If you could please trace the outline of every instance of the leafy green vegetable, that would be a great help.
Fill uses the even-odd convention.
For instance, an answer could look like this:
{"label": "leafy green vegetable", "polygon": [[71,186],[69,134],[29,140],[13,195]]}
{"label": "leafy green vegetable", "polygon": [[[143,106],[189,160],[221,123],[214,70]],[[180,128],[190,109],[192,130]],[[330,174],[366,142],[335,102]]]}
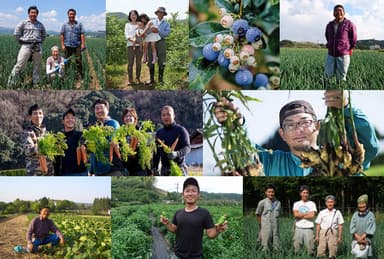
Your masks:
{"label": "leafy green vegetable", "polygon": [[41,155],[45,155],[48,159],[53,160],[55,159],[55,156],[64,156],[65,152],[65,151],[68,147],[66,143],[66,139],[64,133],[60,132],[56,133],[48,133],[46,134],[39,140],[38,145],[38,150]]}

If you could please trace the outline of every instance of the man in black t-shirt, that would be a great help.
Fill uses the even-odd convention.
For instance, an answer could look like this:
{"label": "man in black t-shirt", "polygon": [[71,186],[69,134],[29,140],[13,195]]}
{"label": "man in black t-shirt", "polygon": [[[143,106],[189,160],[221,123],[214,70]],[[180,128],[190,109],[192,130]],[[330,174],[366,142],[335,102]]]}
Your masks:
{"label": "man in black t-shirt", "polygon": [[176,258],[185,259],[200,259],[202,256],[202,242],[204,229],[206,229],[207,236],[212,239],[217,237],[219,234],[227,229],[227,221],[221,224],[214,224],[211,216],[208,210],[197,206],[197,201],[200,197],[200,191],[198,183],[195,178],[188,178],[184,181],[183,188],[183,197],[185,204],[185,208],[177,211],[173,218],[172,223],[166,218],[161,216],[160,221],[166,226],[168,230],[176,234],[175,254]]}

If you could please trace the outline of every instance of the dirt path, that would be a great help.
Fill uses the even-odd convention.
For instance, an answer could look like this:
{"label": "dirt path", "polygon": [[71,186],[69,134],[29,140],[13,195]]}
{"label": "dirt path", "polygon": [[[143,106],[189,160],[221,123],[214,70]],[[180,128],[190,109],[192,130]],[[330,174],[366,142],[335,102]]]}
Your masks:
{"label": "dirt path", "polygon": [[[128,77],[126,73],[124,75],[125,78],[122,83],[118,88],[120,89],[135,90],[152,90],[156,89],[152,86],[149,86],[145,85],[145,81],[146,82],[150,81],[150,75],[148,66],[146,64],[142,64],[141,69],[140,81],[144,83],[141,84],[136,84],[138,85],[133,84],[128,86]],[[133,74],[133,78],[136,78],[136,71],[135,66],[134,64]]]}
{"label": "dirt path", "polygon": [[43,258],[36,254],[32,255],[33,254],[18,254],[13,251],[13,248],[18,245],[26,246],[26,237],[28,220],[26,215],[20,215],[18,216],[9,218],[0,222],[0,258],[5,258],[9,259],[14,258]]}
{"label": "dirt path", "polygon": [[88,65],[88,67],[91,79],[90,85],[90,89],[95,90],[101,90],[100,83],[97,77],[93,63],[90,55],[87,49],[83,52],[85,53]]}
{"label": "dirt path", "polygon": [[152,248],[152,259],[168,259],[169,252],[167,243],[163,237],[160,233],[158,228],[153,226],[152,225],[152,229],[151,229],[153,241]]}

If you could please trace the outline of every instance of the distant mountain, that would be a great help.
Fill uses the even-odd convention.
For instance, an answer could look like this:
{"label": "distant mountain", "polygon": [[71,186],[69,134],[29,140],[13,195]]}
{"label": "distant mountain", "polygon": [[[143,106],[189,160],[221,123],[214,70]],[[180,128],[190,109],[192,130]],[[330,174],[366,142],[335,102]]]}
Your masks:
{"label": "distant mountain", "polygon": [[[104,31],[86,31],[85,34],[86,37],[103,38],[105,38],[106,32]],[[14,32],[14,28],[12,28],[0,27],[0,35],[13,35]],[[48,30],[47,33],[50,36],[56,36],[60,35],[60,32],[58,31]]]}
{"label": "distant mountain", "polygon": [[114,16],[120,19],[126,19],[126,20],[128,19],[128,15],[122,12],[109,12],[108,11],[107,16]]}

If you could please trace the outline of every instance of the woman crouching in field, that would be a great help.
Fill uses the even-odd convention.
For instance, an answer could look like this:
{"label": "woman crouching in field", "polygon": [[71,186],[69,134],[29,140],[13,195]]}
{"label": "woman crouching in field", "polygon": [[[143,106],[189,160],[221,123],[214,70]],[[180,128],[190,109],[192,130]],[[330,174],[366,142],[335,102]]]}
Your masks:
{"label": "woman crouching in field", "polygon": [[358,206],[358,210],[353,214],[350,226],[350,232],[352,235],[353,240],[351,245],[353,250],[351,252],[354,258],[368,258],[373,256],[372,251],[372,239],[374,235],[376,228],[375,217],[373,213],[368,210],[368,195],[364,194],[359,197],[357,201]]}
{"label": "woman crouching in field", "polygon": [[56,78],[62,78],[64,75],[64,65],[65,65],[64,61],[65,59],[59,55],[59,50],[58,46],[53,46],[51,49],[51,56],[47,58],[46,65],[46,73],[51,82],[52,80]]}

